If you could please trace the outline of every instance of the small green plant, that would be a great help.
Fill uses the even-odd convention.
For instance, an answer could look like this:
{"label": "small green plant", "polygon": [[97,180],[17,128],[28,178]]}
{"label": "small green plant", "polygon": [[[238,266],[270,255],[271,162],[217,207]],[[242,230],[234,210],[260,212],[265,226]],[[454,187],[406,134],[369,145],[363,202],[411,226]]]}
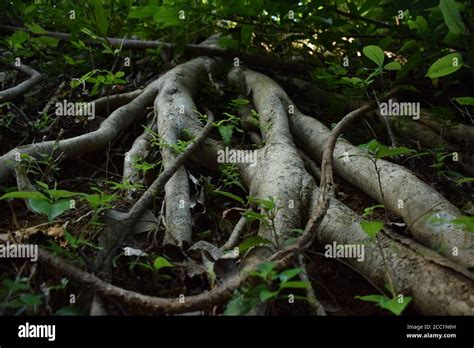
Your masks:
{"label": "small green plant", "polygon": [[[30,278],[26,277],[18,277],[13,280],[7,278],[3,280],[2,285],[3,285],[0,289],[0,313],[18,314],[26,314],[30,315],[39,314],[40,309],[45,303],[45,297],[44,293],[35,293],[30,284]],[[52,291],[64,289],[68,283],[67,279],[63,278],[59,284],[46,287],[46,292],[49,293]]]}
{"label": "small green plant", "polygon": [[48,221],[51,222],[57,217],[66,211],[74,208],[75,202],[71,198],[80,194],[78,193],[64,190],[50,189],[46,183],[37,182],[38,185],[43,192],[37,191],[12,191],[7,193],[0,197],[0,200],[7,199],[25,199],[30,210],[36,213],[44,214],[48,217]]}
{"label": "small green plant", "polygon": [[219,134],[221,135],[222,139],[227,146],[231,144],[232,138],[234,131],[241,133],[243,133],[243,130],[239,128],[240,123],[240,119],[236,116],[226,112],[222,114],[226,116],[226,118],[214,123],[214,126],[218,128]]}
{"label": "small green plant", "polygon": [[443,147],[438,147],[433,149],[429,149],[423,152],[420,152],[413,156],[410,156],[407,160],[417,157],[424,156],[428,156],[433,158],[434,163],[428,167],[435,169],[436,173],[437,180],[446,179],[450,181],[455,181],[457,184],[471,181],[469,179],[464,177],[462,174],[455,171],[451,169],[446,161],[455,155],[451,152],[446,152]]}
{"label": "small green plant", "polygon": [[[389,282],[387,287],[390,292],[392,297],[390,298],[383,294],[382,295],[378,294],[363,296],[356,296],[355,298],[365,301],[377,303],[380,307],[388,310],[396,315],[400,315],[412,299],[411,297],[400,295],[402,294],[397,295],[391,272],[386,261],[385,255],[378,239],[378,235],[383,228],[383,222],[375,220],[371,221],[365,220],[361,220],[360,225],[361,229],[369,236],[370,240],[376,244],[382,257],[384,269]],[[372,214],[373,214],[374,209],[384,207],[380,205],[369,207],[364,210],[364,218]]]}
{"label": "small green plant", "polygon": [[412,297],[400,295],[395,297],[390,298],[385,295],[372,294],[374,295],[358,296],[354,297],[363,301],[371,302],[375,303],[382,308],[388,310],[399,317],[405,309],[412,300]]}
{"label": "small green plant", "polygon": [[126,75],[123,71],[119,71],[115,73],[107,70],[94,69],[85,74],[81,77],[77,79],[73,79],[70,84],[72,88],[76,88],[81,85],[87,82],[93,84],[93,86],[90,94],[93,96],[97,94],[102,86],[107,86],[125,84],[128,82],[121,78]]}
{"label": "small green plant", "polygon": [[263,199],[252,197],[248,197],[248,204],[257,204],[261,209],[262,213],[258,213],[250,209],[246,211],[242,214],[247,220],[251,222],[257,220],[268,228],[270,229],[273,238],[277,249],[281,249],[281,244],[276,230],[275,221],[277,214],[280,209],[276,203],[277,200],[271,196],[267,199]]}
{"label": "small green plant", "polygon": [[127,192],[129,191],[138,190],[143,188],[143,185],[139,183],[132,183],[129,179],[125,179],[125,180],[118,182],[113,181],[109,180],[105,182],[110,186],[110,188],[114,191],[116,191],[123,195]]}
{"label": "small green plant", "polygon": [[[224,313],[226,315],[244,315],[254,308],[264,303],[281,298],[285,298],[280,296],[281,292],[285,289],[306,289],[311,285],[306,281],[292,280],[303,271],[299,268],[289,269],[279,273],[275,270],[276,264],[271,262],[267,262],[259,265],[256,271],[251,273],[258,281],[257,285],[248,286],[241,290],[236,292],[235,296],[228,304]],[[295,296],[295,299],[299,299],[306,300],[306,297],[300,296]]]}
{"label": "small green plant", "polygon": [[98,214],[104,210],[108,209],[112,207],[112,202],[117,198],[117,194],[108,194],[96,187],[92,187],[90,191],[96,192],[89,194],[82,194],[82,198],[89,204],[96,214]]}
{"label": "small green plant", "polygon": [[[385,294],[379,295],[372,295],[361,297],[359,296],[355,298],[367,301],[375,302],[383,308],[390,310],[394,314],[399,315],[409,303],[411,298],[401,295],[397,295],[391,271],[386,261],[385,255],[378,239],[378,235],[383,228],[384,224],[383,221],[373,220],[361,220],[360,225],[363,232],[369,237],[371,241],[375,243],[382,257],[384,270],[389,283],[387,287],[390,291],[392,297],[388,298]],[[410,154],[415,151],[405,147],[387,147],[374,139],[365,144],[359,145],[359,147],[367,152],[367,156],[374,165],[378,181],[378,184],[383,204],[365,208],[363,216],[367,217],[373,214],[376,208],[385,208],[385,200],[382,187],[380,175],[380,169],[377,164],[378,160],[384,158]],[[383,60],[379,64],[383,64]],[[399,302],[400,297],[402,300]]]}
{"label": "small green plant", "polygon": [[45,112],[41,114],[41,115],[35,122],[33,125],[34,128],[38,130],[41,130],[46,128],[52,124],[54,120],[53,119],[47,112]]}
{"label": "small green plant", "polygon": [[233,163],[223,163],[219,165],[218,169],[221,174],[221,176],[219,180],[219,184],[221,184],[223,188],[229,188],[233,186],[236,186],[240,188],[245,192],[247,192],[241,181],[241,180],[237,164]]}
{"label": "small green plant", "polygon": [[143,176],[149,171],[154,169],[161,164],[161,160],[154,163],[146,162],[144,158],[139,158],[133,162],[133,168],[139,171],[142,176]]}

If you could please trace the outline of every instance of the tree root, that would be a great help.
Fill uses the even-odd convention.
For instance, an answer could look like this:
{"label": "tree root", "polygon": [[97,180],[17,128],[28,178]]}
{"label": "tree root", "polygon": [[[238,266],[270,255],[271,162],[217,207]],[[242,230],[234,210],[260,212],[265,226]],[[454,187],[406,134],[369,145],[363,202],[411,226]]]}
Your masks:
{"label": "tree root", "polygon": [[[384,203],[387,209],[401,216],[407,224],[411,226],[411,231],[415,238],[428,247],[439,252],[448,258],[468,268],[474,266],[474,236],[465,231],[459,225],[435,222],[430,217],[435,216],[449,220],[462,215],[458,209],[430,186],[421,181],[408,169],[384,160],[377,160],[379,174],[375,171],[374,163],[369,159],[364,151],[341,139],[337,142],[334,153],[334,163],[336,172],[343,178],[362,190],[378,201]],[[324,145],[330,134],[330,130],[320,122],[295,110],[295,114],[290,119],[291,130],[298,144],[316,160],[321,161]],[[383,198],[378,181],[378,175],[382,184]]]}
{"label": "tree root", "polygon": [[144,116],[146,108],[150,105],[158,92],[157,85],[157,80],[146,87],[145,91],[130,102],[114,111],[105,121],[103,121],[98,129],[92,132],[68,139],[56,141],[47,141],[15,148],[0,157],[0,183],[4,183],[13,173],[12,169],[20,154],[26,154],[34,158],[39,159],[45,154],[51,154],[55,157],[61,154],[67,157],[72,157],[81,155],[105,148],[108,144],[117,138],[119,134],[127,129],[132,124]]}
{"label": "tree root", "polygon": [[22,95],[40,82],[42,78],[41,74],[36,70],[24,64],[18,66],[14,64],[9,64],[10,67],[31,77],[27,80],[22,82],[16,86],[2,91],[0,91],[0,104],[5,102],[10,101]]}
{"label": "tree root", "polygon": [[[176,149],[172,146],[177,146],[178,142],[182,137],[183,133],[189,132],[189,128],[201,128],[196,112],[197,108],[192,98],[196,93],[200,80],[207,78],[208,74],[215,69],[216,60],[210,58],[200,57],[180,65],[163,75],[160,81],[160,91],[155,100],[155,108],[157,116],[158,132],[160,136],[160,140],[164,143],[161,150],[165,170],[176,156]],[[165,244],[175,244],[181,246],[184,242],[191,243],[192,222],[189,201],[189,178],[184,166],[178,169],[176,173],[165,186],[166,225]]]}

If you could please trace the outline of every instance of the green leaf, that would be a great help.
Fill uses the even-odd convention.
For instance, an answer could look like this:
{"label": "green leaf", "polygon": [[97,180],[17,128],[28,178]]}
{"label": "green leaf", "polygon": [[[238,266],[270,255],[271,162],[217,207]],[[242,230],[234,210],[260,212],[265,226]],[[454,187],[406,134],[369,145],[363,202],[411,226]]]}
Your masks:
{"label": "green leaf", "polygon": [[239,250],[239,253],[242,254],[244,253],[251,248],[255,246],[267,244],[268,244],[272,243],[268,240],[259,236],[253,236],[246,239],[238,246]]}
{"label": "green leaf", "polygon": [[474,97],[458,97],[453,99],[461,105],[466,105],[470,106],[474,105]]}
{"label": "green leaf", "polygon": [[233,39],[229,37],[220,37],[218,41],[218,45],[223,48],[228,48],[237,49],[239,46],[238,41]]}
{"label": "green leaf", "polygon": [[255,212],[251,210],[248,210],[242,214],[247,220],[251,222],[257,220],[261,221],[265,221],[266,217],[265,215]]}
{"label": "green leaf", "polygon": [[233,194],[229,192],[216,190],[213,192],[216,193],[220,195],[228,197],[237,201],[242,204],[245,204],[244,200],[238,196]]}
{"label": "green leaf", "polygon": [[101,34],[105,36],[107,33],[109,25],[109,21],[108,19],[110,16],[110,11],[106,11],[104,8],[103,4],[103,0],[89,0],[92,5],[93,15],[94,17],[94,21]]}
{"label": "green leaf", "polygon": [[7,193],[0,197],[0,200],[13,198],[32,199],[42,200],[49,201],[47,197],[41,193],[36,191],[15,191]]}
{"label": "green leaf", "polygon": [[21,44],[25,42],[28,39],[29,35],[25,32],[21,30],[17,30],[11,35],[9,40],[15,45],[17,44]]}
{"label": "green leaf", "polygon": [[27,22],[26,26],[29,30],[35,34],[44,34],[48,32],[45,30],[39,25],[35,23],[30,23],[29,25]]}
{"label": "green leaf", "polygon": [[287,270],[284,271],[279,274],[279,278],[282,283],[284,283],[293,278],[302,272],[302,269],[296,268],[295,269],[291,269]]}
{"label": "green leaf", "polygon": [[222,125],[218,127],[218,130],[223,140],[225,145],[230,145],[232,138],[234,126],[232,125]]}
{"label": "green leaf", "polygon": [[53,200],[54,201],[56,201],[62,198],[72,197],[75,196],[79,195],[79,193],[65,190],[49,190],[48,193]]}
{"label": "green leaf", "polygon": [[179,12],[178,8],[164,6],[160,6],[162,7],[159,7],[157,12],[155,13],[153,17],[156,24],[157,24],[162,28],[164,28],[172,26],[179,26],[182,22],[179,17]]}
{"label": "green leaf", "polygon": [[410,154],[414,152],[414,150],[404,147],[397,147],[393,148],[384,146],[382,145],[379,149],[376,155],[378,159],[389,157],[394,157],[407,154]]}
{"label": "green leaf", "polygon": [[286,288],[302,289],[306,289],[310,287],[310,283],[307,281],[287,281],[289,282],[282,283],[280,286],[281,289]]}
{"label": "green leaf", "polygon": [[445,22],[450,32],[455,35],[459,35],[465,32],[466,29],[462,19],[455,1],[453,0],[440,0],[439,7],[442,13]]}
{"label": "green leaf", "polygon": [[363,52],[365,56],[366,56],[376,64],[380,67],[384,66],[383,65],[384,59],[384,52],[379,46],[371,45],[363,48]]}
{"label": "green leaf", "polygon": [[251,37],[253,29],[253,26],[248,24],[243,24],[241,30],[241,39],[242,43],[246,45],[250,45],[251,43]]}
{"label": "green leaf", "polygon": [[391,148],[379,143],[375,138],[368,143],[359,145],[358,147],[366,151],[370,154],[374,156],[378,159],[389,157],[395,157],[400,155],[409,154],[414,152],[414,150],[404,147],[397,147]]}
{"label": "green leaf", "polygon": [[401,65],[398,61],[394,61],[389,63],[384,66],[384,69],[389,70],[399,70],[401,69]]}
{"label": "green leaf", "polygon": [[28,294],[24,294],[20,296],[20,301],[26,305],[31,307],[35,306],[43,304],[42,303],[41,296],[39,295]]}
{"label": "green leaf", "polygon": [[375,239],[376,236],[380,231],[383,227],[383,222],[379,221],[373,221],[361,220],[360,225],[362,229],[371,239]]}
{"label": "green leaf", "polygon": [[3,285],[5,289],[6,289],[13,294],[20,291],[28,290],[29,288],[30,287],[26,284],[19,281],[14,281],[10,279],[6,279],[3,281]]}
{"label": "green leaf", "polygon": [[159,7],[150,5],[150,6],[141,7],[133,10],[129,13],[128,18],[133,19],[139,19],[152,16],[159,10]]}
{"label": "green leaf", "polygon": [[252,196],[248,197],[248,202],[253,204],[257,204],[262,207],[266,210],[270,211],[276,207],[276,204],[274,200],[270,198],[271,199],[264,199],[252,197],[250,197]]}
{"label": "green leaf", "polygon": [[389,299],[385,297],[379,302],[380,307],[388,310],[394,314],[398,316],[402,313],[409,303],[411,302],[412,298],[408,296],[407,296],[403,298],[403,302],[401,303],[400,304],[397,297],[390,299]]}
{"label": "green leaf", "polygon": [[52,37],[46,36],[41,36],[36,39],[38,40],[44,44],[44,45],[52,47],[57,47],[60,40]]}
{"label": "green leaf", "polygon": [[230,105],[233,106],[237,107],[240,106],[244,106],[250,103],[248,99],[243,99],[237,98],[239,99],[234,99],[230,101]]}
{"label": "green leaf", "polygon": [[453,73],[460,69],[463,64],[462,58],[459,53],[451,53],[437,60],[431,65],[426,74],[426,77],[430,77],[432,79],[448,75]]}
{"label": "green leaf", "polygon": [[241,296],[234,298],[228,303],[225,312],[224,310],[224,315],[234,315],[234,316],[246,314],[251,308],[249,308],[248,304]]}
{"label": "green leaf", "polygon": [[404,51],[409,49],[413,47],[417,47],[417,43],[416,40],[409,40],[405,42],[399,50],[398,52],[401,53]]}
{"label": "green leaf", "polygon": [[264,302],[277,297],[278,293],[277,291],[273,292],[267,289],[264,289],[260,291],[259,297],[262,302]]}
{"label": "green leaf", "polygon": [[157,271],[163,268],[175,267],[174,266],[173,264],[172,264],[166,259],[162,257],[157,257],[154,262],[153,265],[154,267]]}
{"label": "green leaf", "polygon": [[75,65],[76,63],[73,58],[67,55],[63,55],[64,58],[67,64],[71,65]]}
{"label": "green leaf", "polygon": [[382,299],[386,298],[386,297],[382,295],[378,295],[374,294],[375,295],[357,296],[354,297],[357,299],[359,299],[363,301],[370,302],[378,303],[381,302]]}
{"label": "green leaf", "polygon": [[34,212],[43,214],[47,215],[49,223],[55,219],[55,218],[65,212],[65,211],[70,209],[70,201],[66,199],[65,200],[61,200],[55,203],[51,203],[47,200],[41,199],[29,199],[29,204],[31,208]]}
{"label": "green leaf", "polygon": [[67,306],[57,310],[55,313],[55,315],[62,316],[71,316],[86,315],[86,313],[81,309],[77,307],[71,306]]}
{"label": "green leaf", "polygon": [[465,183],[472,182],[474,182],[474,177],[466,177],[456,180],[457,185],[461,185]]}

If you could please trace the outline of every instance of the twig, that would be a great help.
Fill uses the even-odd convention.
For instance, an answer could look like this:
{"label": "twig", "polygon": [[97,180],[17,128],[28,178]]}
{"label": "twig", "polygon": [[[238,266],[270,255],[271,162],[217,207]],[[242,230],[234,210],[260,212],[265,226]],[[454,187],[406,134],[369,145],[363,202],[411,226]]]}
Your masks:
{"label": "twig", "polygon": [[220,248],[223,250],[227,250],[231,249],[237,245],[238,243],[239,238],[246,226],[247,220],[244,216],[242,216],[235,226],[229,238],[225,244]]}

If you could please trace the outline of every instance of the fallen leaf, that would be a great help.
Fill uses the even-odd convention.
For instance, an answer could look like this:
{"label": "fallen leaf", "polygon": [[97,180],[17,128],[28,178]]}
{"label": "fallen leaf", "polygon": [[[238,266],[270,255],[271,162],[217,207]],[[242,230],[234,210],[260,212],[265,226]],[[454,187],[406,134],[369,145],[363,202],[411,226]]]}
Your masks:
{"label": "fallen leaf", "polygon": [[60,237],[64,236],[64,231],[63,227],[59,225],[56,225],[49,228],[48,229],[46,235],[52,237]]}

